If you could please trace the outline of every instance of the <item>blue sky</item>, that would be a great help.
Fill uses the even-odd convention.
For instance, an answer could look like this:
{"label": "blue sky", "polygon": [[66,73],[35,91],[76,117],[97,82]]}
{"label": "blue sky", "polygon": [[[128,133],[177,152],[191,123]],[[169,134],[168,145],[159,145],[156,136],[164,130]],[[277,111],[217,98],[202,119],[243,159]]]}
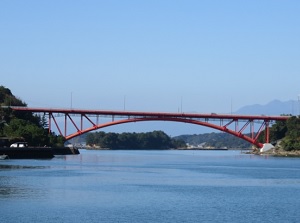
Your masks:
{"label": "blue sky", "polygon": [[128,110],[178,112],[181,108],[183,112],[209,112],[226,113],[250,104],[265,104],[275,99],[284,101],[297,99],[300,92],[300,25],[300,1],[284,0],[253,0],[249,1],[235,0],[188,0],[184,1],[166,0],[121,1],[116,0],[102,1],[51,0],[47,1],[33,0],[1,0],[0,5],[0,66],[1,84],[11,89],[13,93],[33,107],[71,107],[71,101],[74,108],[124,110]]}

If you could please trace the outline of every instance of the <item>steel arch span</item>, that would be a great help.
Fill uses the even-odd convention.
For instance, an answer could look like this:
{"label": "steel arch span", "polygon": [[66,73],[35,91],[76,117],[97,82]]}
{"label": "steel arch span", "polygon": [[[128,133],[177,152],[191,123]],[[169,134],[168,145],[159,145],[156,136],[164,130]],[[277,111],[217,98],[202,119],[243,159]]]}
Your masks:
{"label": "steel arch span", "polygon": [[[49,132],[50,134],[54,125],[60,134],[68,140],[88,132],[115,125],[135,122],[152,121],[165,121],[186,123],[209,127],[220,131],[225,132],[247,141],[260,148],[263,146],[263,143],[269,143],[269,126],[274,121],[286,121],[290,116],[239,115],[217,114],[213,113],[209,114],[189,113],[144,112],[122,111],[94,110],[57,109],[45,108],[10,107],[15,111],[38,113],[45,116],[48,116]],[[264,129],[265,131],[265,142],[259,142],[258,138]],[[99,118],[110,118],[111,120],[103,123],[99,123]],[[73,126],[76,132],[68,133],[68,125]],[[254,123],[258,123],[259,127],[257,132],[254,129]],[[64,128],[62,128],[60,123],[58,120],[63,117],[63,124]],[[249,134],[244,133],[247,128],[250,128]],[[87,122],[89,126],[85,127],[85,126]],[[240,128],[240,123],[244,124]]]}
{"label": "steel arch span", "polygon": [[223,126],[219,126],[211,123],[194,120],[191,120],[179,118],[163,118],[165,119],[157,118],[135,118],[133,119],[127,119],[114,121],[101,124],[88,128],[66,136],[65,138],[68,140],[88,132],[107,127],[120,124],[130,123],[134,122],[153,121],[163,121],[180,122],[185,123],[194,124],[211,128],[222,131],[243,139],[249,142],[254,145],[259,146],[257,147],[262,147],[263,144],[257,141],[258,134],[255,138],[248,137],[250,136],[245,135],[240,132],[236,132],[227,128]]}

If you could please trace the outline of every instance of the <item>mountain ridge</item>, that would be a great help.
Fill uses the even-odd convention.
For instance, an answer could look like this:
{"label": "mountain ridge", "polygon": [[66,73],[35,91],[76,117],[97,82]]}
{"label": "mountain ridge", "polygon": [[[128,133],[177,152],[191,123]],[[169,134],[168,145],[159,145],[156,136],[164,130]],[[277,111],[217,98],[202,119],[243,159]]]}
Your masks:
{"label": "mountain ridge", "polygon": [[253,114],[272,115],[277,115],[288,114],[297,115],[295,114],[299,112],[299,102],[294,100],[285,101],[281,101],[277,99],[275,99],[263,105],[259,104],[248,105],[244,106],[237,110],[234,114]]}

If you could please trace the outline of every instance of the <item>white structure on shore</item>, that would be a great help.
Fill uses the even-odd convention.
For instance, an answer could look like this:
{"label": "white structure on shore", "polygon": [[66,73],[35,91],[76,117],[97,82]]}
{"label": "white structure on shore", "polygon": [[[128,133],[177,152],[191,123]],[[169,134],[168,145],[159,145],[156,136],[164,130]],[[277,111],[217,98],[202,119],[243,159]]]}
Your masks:
{"label": "white structure on shore", "polygon": [[261,147],[260,152],[264,152],[269,151],[269,150],[274,148],[274,146],[272,144],[268,143],[264,143],[262,149]]}

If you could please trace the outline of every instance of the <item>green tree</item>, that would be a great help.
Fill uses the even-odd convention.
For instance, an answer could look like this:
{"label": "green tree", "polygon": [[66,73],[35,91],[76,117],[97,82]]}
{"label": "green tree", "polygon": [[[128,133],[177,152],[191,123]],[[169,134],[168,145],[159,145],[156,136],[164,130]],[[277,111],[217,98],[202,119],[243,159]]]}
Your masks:
{"label": "green tree", "polygon": [[19,119],[13,119],[8,125],[4,127],[4,134],[9,137],[12,138],[23,138],[27,141],[29,145],[36,146],[40,146],[46,144],[47,144],[47,135],[45,135],[44,129],[25,120]]}
{"label": "green tree", "polygon": [[55,133],[51,132],[53,133],[48,134],[49,139],[49,143],[45,145],[48,145],[54,147],[63,147],[65,142],[66,141],[64,137],[60,135],[58,137]]}
{"label": "green tree", "polygon": [[27,104],[20,99],[14,96],[10,90],[4,86],[0,86],[0,137],[7,137],[11,139],[11,141],[23,139],[23,140],[27,141],[30,146],[40,146],[47,145],[51,146],[56,145],[63,146],[64,138],[60,136],[56,136],[54,133],[48,134],[48,129],[47,121],[45,116],[37,116],[31,112],[27,112],[13,111],[9,106],[27,106]]}
{"label": "green tree", "polygon": [[109,133],[105,135],[102,140],[102,145],[100,146],[104,148],[117,149],[119,144],[118,141],[118,135],[115,133]]}
{"label": "green tree", "polygon": [[289,119],[288,119],[286,124],[287,126],[287,130],[285,138],[282,141],[282,145],[284,149],[288,151],[293,150],[300,150],[300,117],[299,117],[294,116]]}
{"label": "green tree", "polygon": [[277,121],[270,129],[270,140],[271,142],[275,142],[285,137],[287,130],[287,126],[286,122],[281,121]]}
{"label": "green tree", "polygon": [[185,147],[185,142],[181,140],[176,140],[171,139],[168,135],[161,131],[152,131],[154,132],[140,133],[124,133],[120,134],[99,132],[93,133],[88,133],[86,137],[86,143],[90,145],[93,144],[97,144],[103,148],[118,149],[168,149],[172,148]]}

